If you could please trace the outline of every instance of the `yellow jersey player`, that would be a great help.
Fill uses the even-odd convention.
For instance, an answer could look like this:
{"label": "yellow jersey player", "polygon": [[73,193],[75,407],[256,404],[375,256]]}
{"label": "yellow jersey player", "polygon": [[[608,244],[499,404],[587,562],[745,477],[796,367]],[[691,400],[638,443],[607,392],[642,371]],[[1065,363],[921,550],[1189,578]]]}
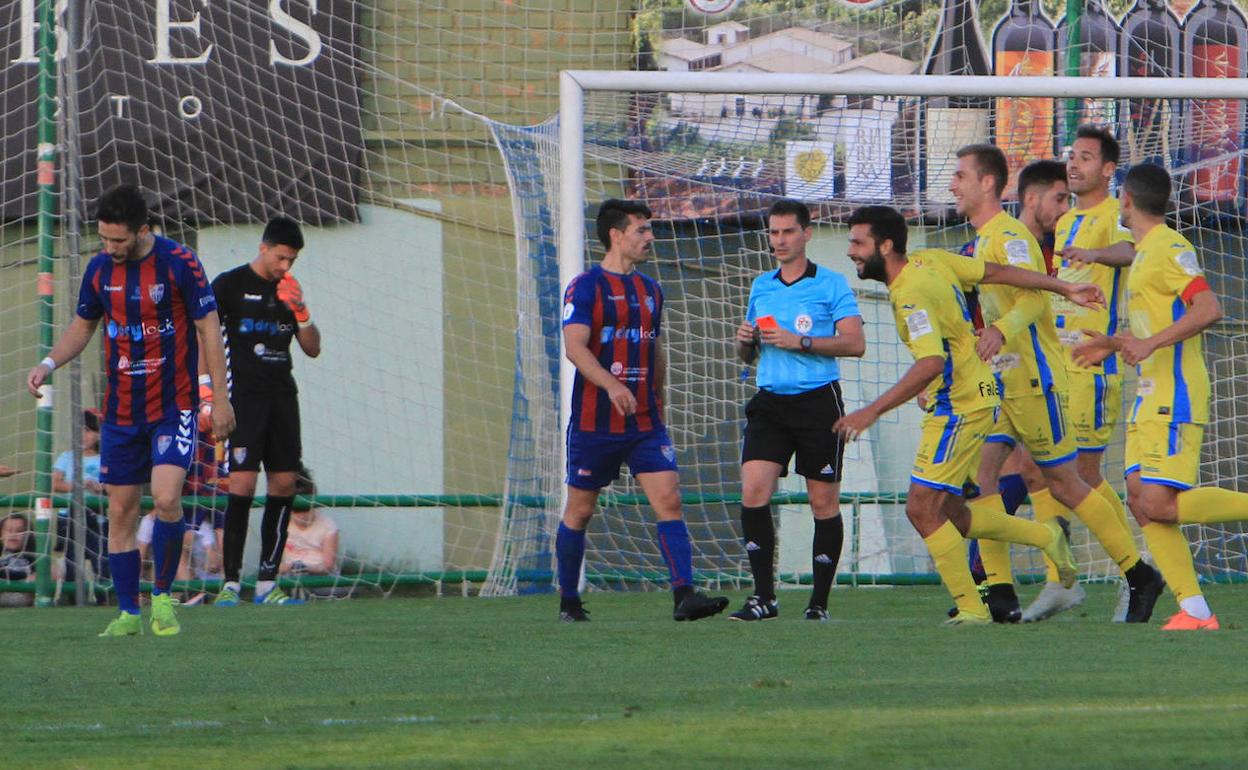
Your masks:
{"label": "yellow jersey player", "polygon": [[[1130,331],[1113,336],[1084,332],[1093,338],[1075,346],[1075,361],[1087,367],[1104,361],[1112,353],[1120,353],[1124,363],[1138,367],[1137,393],[1127,417],[1126,474],[1128,501],[1156,561],[1181,607],[1162,628],[1166,630],[1216,630],[1220,624],[1201,593],[1188,544],[1179,527],[1183,524],[1212,524],[1248,520],[1248,494],[1212,487],[1197,487],[1203,429],[1209,418],[1210,380],[1203,358],[1202,332],[1222,318],[1220,303],[1207,282],[1192,244],[1163,221],[1172,188],[1169,174],[1160,166],[1145,164],[1132,168],[1125,178],[1121,201],[1121,218],[1135,239],[1136,251],[1128,276],[1126,298]],[[1161,591],[1159,587],[1133,603],[1136,620],[1147,621]]]}
{"label": "yellow jersey player", "polygon": [[[1067,376],[1069,419],[1077,449],[1076,467],[1081,479],[1110,502],[1119,518],[1084,522],[1119,567],[1128,570],[1139,558],[1126,513],[1116,492],[1100,473],[1104,452],[1121,417],[1122,379],[1117,356],[1111,356],[1102,364],[1090,368],[1077,365],[1071,353],[1072,347],[1083,339],[1083,328],[1112,336],[1118,328],[1126,266],[1134,254],[1134,243],[1129,231],[1119,222],[1118,201],[1109,195],[1109,184],[1115,173],[1120,152],[1119,145],[1112,133],[1101,126],[1079,126],[1066,165],[1067,184],[1077,199],[1076,205],[1057,221],[1053,238],[1057,276],[1071,282],[1089,282],[1100,286],[1108,301],[1106,307],[1098,309],[1079,308],[1057,297],[1052,303]],[[1083,588],[1062,589],[1055,581],[1055,571],[1049,564],[1045,587],[1023,614],[1024,622],[1041,620],[1082,603]],[[1039,520],[1068,515],[1063,505],[1046,491],[1031,494],[1033,508]],[[1130,595],[1125,582],[1113,620],[1125,621]]]}
{"label": "yellow jersey player", "polygon": [[[1043,525],[1009,516],[1002,510],[983,508],[970,512],[962,498],[962,486],[976,464],[999,403],[996,382],[988,365],[978,356],[970,312],[962,292],[971,285],[985,282],[1015,280],[1036,288],[1066,286],[1046,274],[1025,272],[932,250],[907,258],[907,227],[901,214],[888,206],[866,206],[851,214],[848,254],[861,278],[881,281],[887,285],[899,335],[916,360],[900,381],[869,405],[840,419],[833,428],[852,441],[884,414],[926,392],[927,408],[907,496],[906,514],[927,547],[937,570],[958,607],[949,623],[988,623],[992,619],[977,590],[967,565],[965,537],[989,538],[1039,547],[1061,567],[1067,586],[1077,579],[1067,540],[1055,522]],[[1080,287],[1068,287],[1073,297]]]}
{"label": "yellow jersey player", "polygon": [[[1141,560],[1129,533],[1121,527],[1122,506],[1116,495],[1111,499],[1098,493],[1080,477],[1075,467],[1076,444],[1067,419],[1067,381],[1053,312],[1046,295],[1034,290],[995,285],[982,287],[978,295],[985,325],[976,347],[980,356],[991,361],[1002,402],[995,425],[986,440],[976,481],[981,490],[997,490],[1001,469],[1015,444],[1023,443],[1043,473],[1051,495],[1092,529],[1115,557],[1124,554],[1119,564],[1135,594],[1144,596],[1163,581],[1158,572]],[[991,144],[963,146],[957,153],[958,161],[950,186],[959,212],[966,216],[976,231],[975,260],[1012,267],[1044,273],[1042,250],[1032,232],[1002,209],[1001,198],[1008,172],[1003,152]],[[980,551],[988,586],[989,606],[998,622],[1017,622],[1022,617],[1014,587],[1008,543],[980,542]],[[983,494],[970,502],[970,509],[1005,513],[1000,494]]]}

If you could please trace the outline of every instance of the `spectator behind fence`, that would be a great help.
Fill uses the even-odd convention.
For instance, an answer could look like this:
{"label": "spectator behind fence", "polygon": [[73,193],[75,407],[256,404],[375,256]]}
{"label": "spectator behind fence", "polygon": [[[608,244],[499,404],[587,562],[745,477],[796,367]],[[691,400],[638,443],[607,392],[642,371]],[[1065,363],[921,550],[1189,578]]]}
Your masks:
{"label": "spectator behind fence", "polygon": [[[84,491],[89,495],[102,495],[106,492],[99,481],[100,467],[100,411],[86,408],[83,413],[83,425],[81,437],[82,453],[82,475]],[[91,566],[91,577],[97,580],[109,576],[106,549],[108,527],[107,518],[99,507],[86,505],[84,541],[86,563]],[[75,550],[72,543],[71,517],[68,508],[58,511],[56,550],[65,556],[64,580],[72,581],[76,578]],[[52,487],[54,493],[65,495],[73,492],[73,450],[66,450],[59,455],[53,466]],[[96,600],[102,603],[106,600],[106,595],[99,593]]]}
{"label": "spectator behind fence", "polygon": [[[320,511],[314,501],[316,489],[309,470],[303,468],[296,478],[295,492],[296,496],[280,569],[281,575],[338,575],[339,528],[335,521],[328,515]],[[310,590],[314,596],[333,597],[344,597],[349,591],[340,587],[321,587]]]}
{"label": "spectator behind fence", "polygon": [[[25,514],[13,513],[4,518],[0,525],[0,580],[24,582],[33,582],[35,578],[35,564],[37,556],[33,531],[31,530],[29,520]],[[0,607],[23,607],[33,605],[34,593],[15,591],[0,592]]]}

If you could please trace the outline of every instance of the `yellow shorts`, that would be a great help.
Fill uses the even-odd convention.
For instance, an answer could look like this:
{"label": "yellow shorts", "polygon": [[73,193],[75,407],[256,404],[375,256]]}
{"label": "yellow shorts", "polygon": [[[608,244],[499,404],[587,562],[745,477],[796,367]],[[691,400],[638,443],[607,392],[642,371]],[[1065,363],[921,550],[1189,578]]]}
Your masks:
{"label": "yellow shorts", "polygon": [[993,426],[995,409],[981,409],[967,414],[942,416],[926,414],[921,424],[921,437],[912,471],[911,482],[961,495],[964,483],[973,477],[979,463],[982,446],[989,430]]}
{"label": "yellow shorts", "polygon": [[1068,413],[1078,452],[1102,452],[1108,447],[1116,424],[1121,420],[1123,379],[1121,374],[1106,375],[1083,371],[1067,371]]}
{"label": "yellow shorts", "polygon": [[1185,490],[1198,485],[1199,471],[1204,426],[1199,424],[1146,421],[1128,424],[1126,434],[1125,459],[1125,476],[1138,472],[1141,482],[1159,484]]}
{"label": "yellow shorts", "polygon": [[1074,435],[1069,430],[1065,416],[1067,400],[1066,392],[1050,390],[1044,393],[1004,399],[996,421],[985,441],[992,443],[1003,443],[1012,447],[1020,442],[1028,451],[1038,466],[1056,465],[1073,459],[1077,453]]}

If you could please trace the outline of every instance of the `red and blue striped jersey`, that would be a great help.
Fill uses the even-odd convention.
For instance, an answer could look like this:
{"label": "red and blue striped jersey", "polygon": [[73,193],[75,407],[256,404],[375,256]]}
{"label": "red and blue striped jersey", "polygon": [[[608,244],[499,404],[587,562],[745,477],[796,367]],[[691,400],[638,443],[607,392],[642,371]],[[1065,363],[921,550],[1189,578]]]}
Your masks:
{"label": "red and blue striped jersey", "polygon": [[80,289],[77,314],[88,321],[103,320],[107,381],[103,421],[122,426],[154,424],[175,416],[181,411],[198,407],[197,370],[198,344],[194,322],[216,310],[216,303],[200,261],[189,248],[157,235],[152,251],[142,259],[117,263],[106,253],[100,252],[88,263]]}
{"label": "red and blue striped jersey", "polygon": [[589,348],[603,367],[631,390],[637,402],[636,414],[624,417],[613,407],[606,392],[577,372],[574,381],[570,425],[574,430],[619,434],[647,432],[663,427],[661,400],[654,383],[657,349],[661,332],[662,290],[656,281],[636,271],[623,275],[596,266],[571,281],[564,294],[563,326],[577,324],[590,326]]}

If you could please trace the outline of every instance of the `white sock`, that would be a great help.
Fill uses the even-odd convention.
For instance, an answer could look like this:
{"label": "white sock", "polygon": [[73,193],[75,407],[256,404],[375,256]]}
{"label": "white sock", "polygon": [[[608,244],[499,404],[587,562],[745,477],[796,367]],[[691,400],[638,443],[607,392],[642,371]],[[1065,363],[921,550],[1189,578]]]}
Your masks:
{"label": "white sock", "polygon": [[1199,620],[1206,620],[1212,617],[1212,612],[1203,595],[1198,595],[1184,599],[1179,603],[1182,610],[1193,617]]}
{"label": "white sock", "polygon": [[255,592],[257,596],[263,597],[273,590],[277,582],[270,580],[257,580]]}
{"label": "white sock", "polygon": [[226,581],[223,586],[223,590],[231,590],[237,593],[241,590],[240,583],[236,581]]}

